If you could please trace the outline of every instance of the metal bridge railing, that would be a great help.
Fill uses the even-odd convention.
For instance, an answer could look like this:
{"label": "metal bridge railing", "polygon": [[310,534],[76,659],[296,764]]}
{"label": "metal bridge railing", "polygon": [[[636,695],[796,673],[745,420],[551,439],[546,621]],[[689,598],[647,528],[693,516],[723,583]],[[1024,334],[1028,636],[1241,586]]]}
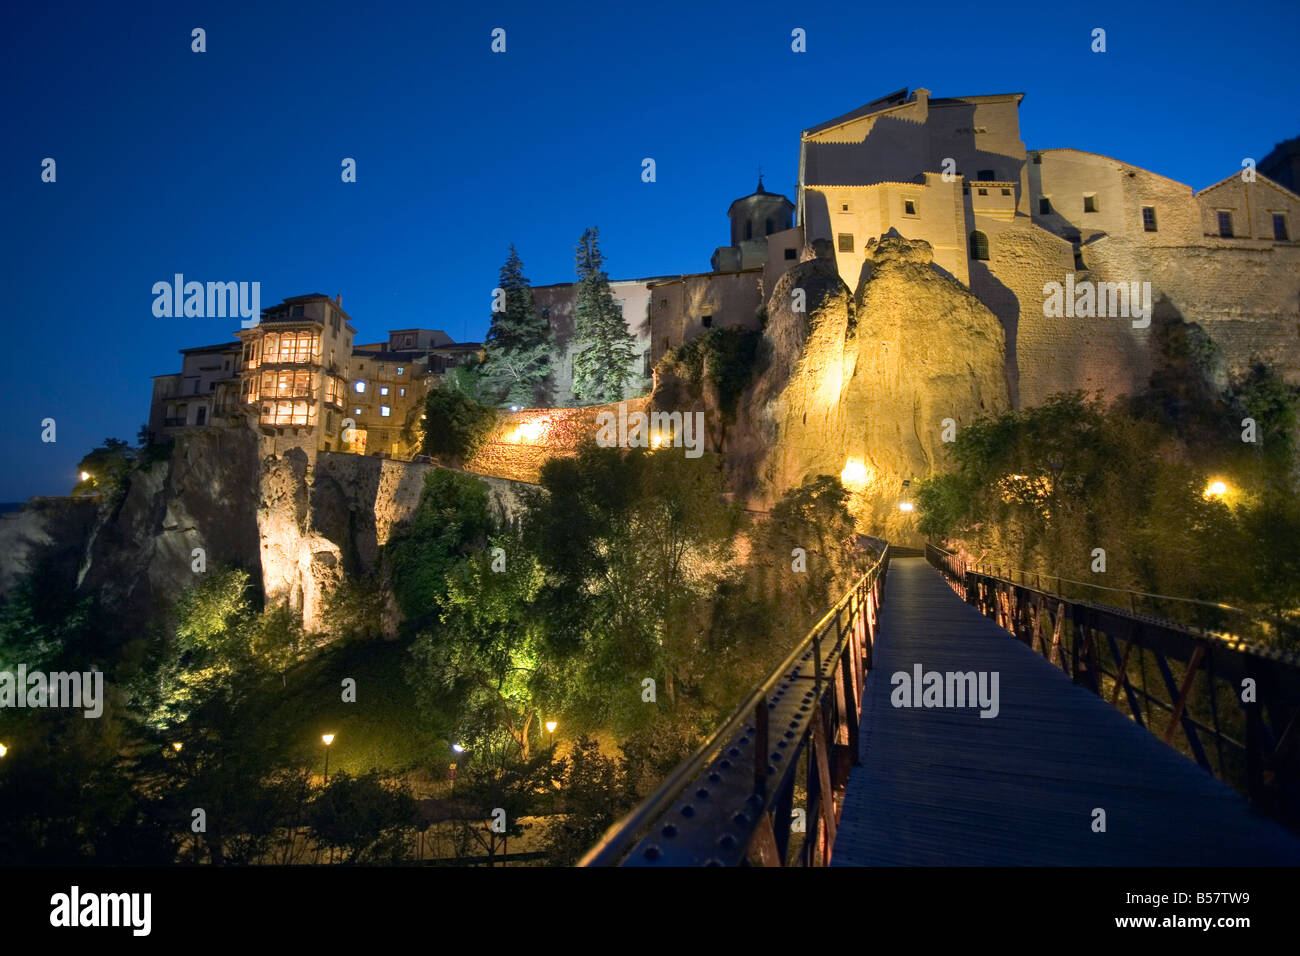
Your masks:
{"label": "metal bridge railing", "polygon": [[[688,759],[678,766],[646,800],[615,824],[580,862],[579,866],[646,866],[823,865],[829,862],[849,769],[857,760],[862,690],[871,659],[889,554],[887,546],[876,564],[864,574],[719,729]],[[804,811],[804,831],[791,834],[797,810]]]}
{"label": "metal bridge railing", "polygon": [[969,567],[961,556],[927,544],[926,560],[942,573],[958,595],[1082,685],[1117,707],[1122,694],[1131,719],[1196,760],[1202,768],[1247,794],[1258,810],[1300,829],[1300,656],[1281,648],[1248,643],[1233,635],[1204,631],[1146,614],[1062,595],[1024,580],[1019,582]]}

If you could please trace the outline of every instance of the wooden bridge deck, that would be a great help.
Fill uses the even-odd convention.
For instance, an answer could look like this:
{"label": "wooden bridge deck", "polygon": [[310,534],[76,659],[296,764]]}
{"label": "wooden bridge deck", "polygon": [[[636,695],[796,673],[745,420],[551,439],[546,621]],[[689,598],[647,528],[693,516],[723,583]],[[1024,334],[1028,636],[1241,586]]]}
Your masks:
{"label": "wooden bridge deck", "polygon": [[[860,739],[862,766],[852,768],[831,865],[1292,865],[1300,863],[1300,840],[1276,824],[1252,814],[1241,796],[1083,687],[965,603],[922,558],[893,560],[888,572],[873,665],[865,686]],[[925,671],[998,671],[1000,712],[995,718],[980,718],[978,708],[893,708],[891,675],[920,663]],[[1093,808],[1106,810],[1106,833],[1092,832]]]}

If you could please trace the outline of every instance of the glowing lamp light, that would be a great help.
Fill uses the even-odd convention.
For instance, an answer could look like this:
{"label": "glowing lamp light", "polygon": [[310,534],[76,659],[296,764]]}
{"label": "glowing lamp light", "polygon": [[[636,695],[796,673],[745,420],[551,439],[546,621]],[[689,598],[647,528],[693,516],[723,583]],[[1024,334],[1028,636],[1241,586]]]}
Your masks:
{"label": "glowing lamp light", "polygon": [[532,421],[520,424],[517,429],[517,435],[520,440],[534,442],[538,440],[542,433],[542,423],[539,421]]}
{"label": "glowing lamp light", "polygon": [[463,753],[464,749],[462,745],[458,744],[452,744],[452,750],[456,753]]}
{"label": "glowing lamp light", "polygon": [[865,486],[867,478],[867,472],[865,464],[858,459],[850,457],[841,473],[841,482],[845,487],[859,489]]}
{"label": "glowing lamp light", "polygon": [[556,720],[546,721],[545,726],[548,733],[554,733],[558,725]]}
{"label": "glowing lamp light", "polygon": [[80,480],[84,482],[90,479],[91,475],[85,471],[80,471],[79,476]]}
{"label": "glowing lamp light", "polygon": [[182,742],[173,742],[171,746],[172,746],[173,750],[179,753],[182,749],[183,745]]}
{"label": "glowing lamp light", "polygon": [[0,757],[4,757],[7,752],[8,748],[4,745],[0,743]]}
{"label": "glowing lamp light", "polygon": [[334,740],[336,735],[332,733],[327,733],[322,735],[322,739],[324,743],[327,747],[331,745]]}
{"label": "glowing lamp light", "polygon": [[1210,482],[1206,489],[1205,493],[1207,497],[1220,497],[1226,494],[1228,490],[1226,483],[1220,480],[1215,480]]}
{"label": "glowing lamp light", "polygon": [[906,501],[899,502],[899,510],[902,512],[911,512],[915,509],[913,503]]}

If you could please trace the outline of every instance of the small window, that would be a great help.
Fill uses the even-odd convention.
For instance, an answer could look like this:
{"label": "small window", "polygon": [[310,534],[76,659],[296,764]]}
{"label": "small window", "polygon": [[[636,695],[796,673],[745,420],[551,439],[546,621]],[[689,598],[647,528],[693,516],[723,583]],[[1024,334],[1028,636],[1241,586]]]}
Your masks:
{"label": "small window", "polygon": [[1275,241],[1289,241],[1289,237],[1285,214],[1275,213],[1272,216],[1272,220],[1274,236]]}
{"label": "small window", "polygon": [[405,397],[406,393],[406,388],[402,387],[404,388],[399,388],[399,397]]}
{"label": "small window", "polygon": [[354,408],[353,413],[354,416],[359,416],[362,414],[362,410],[359,408]]}
{"label": "small window", "polygon": [[771,235],[774,231],[774,224],[772,218],[765,219],[765,235]]}
{"label": "small window", "polygon": [[404,341],[406,346],[411,346],[413,343],[413,335],[406,335]]}
{"label": "small window", "polygon": [[1010,188],[1003,187],[1001,190],[1001,194],[1004,196],[1009,196],[1013,194]]}
{"label": "small window", "polygon": [[357,381],[354,385],[355,392],[360,393],[364,393],[366,389],[366,383],[363,381]]}
{"label": "small window", "polygon": [[706,314],[701,317],[701,322],[703,327],[707,328],[711,328],[712,324],[713,318],[711,314]]}
{"label": "small window", "polygon": [[381,386],[379,391],[381,396],[387,396],[389,393],[389,388],[386,386]]}
{"label": "small window", "polygon": [[838,251],[842,253],[850,253],[854,251],[853,234],[838,234]]}
{"label": "small window", "polygon": [[975,231],[970,234],[970,255],[973,260],[981,260],[985,261],[989,260],[989,246],[987,237],[983,232]]}
{"label": "small window", "polygon": [[298,305],[294,305],[291,310],[291,316],[302,316],[304,313],[304,306],[300,304]]}
{"label": "small window", "polygon": [[995,171],[990,169],[986,169],[984,170],[980,170],[977,174],[977,180],[982,181],[995,181],[996,179]]}
{"label": "small window", "polygon": [[1097,204],[1095,195],[1084,195],[1084,213],[1093,213],[1097,212]]}
{"label": "small window", "polygon": [[797,255],[797,250],[794,248],[788,248],[784,250],[784,260],[795,260]]}
{"label": "small window", "polygon": [[389,417],[391,413],[390,407],[386,405],[380,405],[380,413],[381,417]]}
{"label": "small window", "polygon": [[1040,215],[1046,215],[1052,213],[1050,198],[1046,197],[1040,197],[1039,208]]}
{"label": "small window", "polygon": [[748,240],[752,239],[752,222],[747,221],[745,225],[745,234],[744,238]]}
{"label": "small window", "polygon": [[841,203],[841,212],[849,212],[849,204],[845,203]]}
{"label": "small window", "polygon": [[913,216],[916,215],[916,204],[914,200],[904,200],[904,211],[905,215]]}
{"label": "small window", "polygon": [[404,367],[398,366],[396,370],[396,374],[400,376],[404,374]]}
{"label": "small window", "polygon": [[1234,237],[1232,221],[1232,215],[1230,211],[1219,211],[1217,214],[1218,228],[1220,237],[1229,238]]}
{"label": "small window", "polygon": [[970,195],[970,189],[969,185],[964,183],[963,186],[963,195]]}
{"label": "small window", "polygon": [[1041,165],[1042,159],[1040,154],[1035,154],[1032,159],[1032,163],[1035,164]]}
{"label": "small window", "polygon": [[1147,205],[1142,208],[1142,214],[1144,230],[1148,232],[1157,232],[1157,220],[1155,208]]}
{"label": "small window", "polygon": [[978,195],[985,196],[988,194],[987,188],[978,188],[977,191]]}

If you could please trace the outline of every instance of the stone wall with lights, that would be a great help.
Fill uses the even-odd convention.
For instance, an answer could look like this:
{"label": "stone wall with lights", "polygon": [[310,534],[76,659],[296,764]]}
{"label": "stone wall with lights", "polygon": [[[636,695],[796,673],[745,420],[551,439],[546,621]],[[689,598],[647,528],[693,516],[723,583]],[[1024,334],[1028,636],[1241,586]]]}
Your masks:
{"label": "stone wall with lights", "polygon": [[466,465],[464,470],[481,475],[532,483],[538,482],[542,465],[550,458],[572,456],[581,442],[595,439],[597,429],[596,418],[602,411],[609,411],[617,415],[620,404],[624,405],[628,414],[648,409],[650,398],[646,396],[619,403],[571,408],[531,409],[500,413],[498,426]]}

